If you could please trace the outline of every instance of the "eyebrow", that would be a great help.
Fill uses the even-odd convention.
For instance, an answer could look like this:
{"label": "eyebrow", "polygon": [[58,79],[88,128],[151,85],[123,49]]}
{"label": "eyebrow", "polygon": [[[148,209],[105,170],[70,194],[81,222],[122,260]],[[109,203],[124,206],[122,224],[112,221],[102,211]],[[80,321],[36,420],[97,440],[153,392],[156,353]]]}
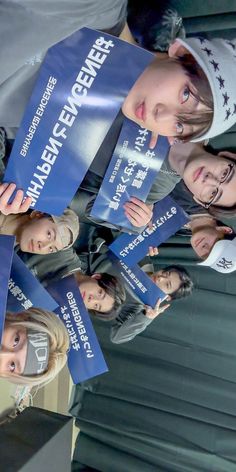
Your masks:
{"label": "eyebrow", "polygon": [[52,229],[54,237],[54,241],[56,241],[57,233],[55,228],[53,227]]}
{"label": "eyebrow", "polygon": [[[55,228],[53,227],[52,226],[53,236],[54,241],[56,244],[57,236],[57,232]],[[58,252],[61,250],[57,248],[55,244],[53,247],[52,245],[53,251],[54,252]]]}

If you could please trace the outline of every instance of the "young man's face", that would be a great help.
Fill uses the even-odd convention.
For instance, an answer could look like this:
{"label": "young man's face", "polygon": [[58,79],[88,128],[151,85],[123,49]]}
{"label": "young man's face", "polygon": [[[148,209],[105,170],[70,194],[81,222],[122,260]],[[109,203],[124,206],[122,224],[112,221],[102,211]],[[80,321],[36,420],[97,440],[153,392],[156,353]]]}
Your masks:
{"label": "young man's face", "polygon": [[122,110],[126,117],[157,134],[169,137],[170,144],[174,143],[172,137],[182,137],[187,136],[193,132],[193,125],[181,124],[176,116],[181,113],[193,113],[205,107],[193,97],[190,92],[193,88],[192,84],[180,64],[169,58],[159,60],[154,60],[145,70],[138,79],[130,91],[123,104]]}
{"label": "young man's face", "polygon": [[193,234],[191,238],[191,243],[192,247],[196,253],[200,258],[204,259],[208,256],[216,242],[221,239],[222,236],[220,234],[214,226],[203,226],[196,230]]}
{"label": "young man's face", "polygon": [[151,277],[154,283],[165,293],[169,295],[170,295],[175,292],[179,289],[181,284],[181,280],[179,275],[177,271],[173,270],[168,271],[164,270],[160,270],[156,272],[151,276]]}
{"label": "young man's face", "polygon": [[230,161],[229,159],[204,153],[204,155],[189,159],[186,164],[183,175],[184,182],[194,196],[194,199],[199,203],[207,206],[212,205],[230,207],[236,205],[236,179],[235,164]]}
{"label": "young man's face", "polygon": [[57,226],[50,218],[46,217],[37,218],[35,217],[24,225],[20,234],[19,242],[21,251],[32,253],[44,255],[62,250],[64,247],[58,231]]}
{"label": "young man's face", "polygon": [[0,354],[0,374],[8,374],[15,373],[20,375],[23,373],[25,365],[27,352],[27,332],[25,328],[20,328],[12,325],[6,321],[2,338]]}
{"label": "young man's face", "polygon": [[103,288],[99,286],[98,281],[98,274],[96,274],[91,277],[88,277],[87,280],[83,281],[79,283],[79,289],[85,305],[88,310],[95,310],[104,313],[109,312],[113,308],[114,304],[114,298],[106,293],[106,292]]}

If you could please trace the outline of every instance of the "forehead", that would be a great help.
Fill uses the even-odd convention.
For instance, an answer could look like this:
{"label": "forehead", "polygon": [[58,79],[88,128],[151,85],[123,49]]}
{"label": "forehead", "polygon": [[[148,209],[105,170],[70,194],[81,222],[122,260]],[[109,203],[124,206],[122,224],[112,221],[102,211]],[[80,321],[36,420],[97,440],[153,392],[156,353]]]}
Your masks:
{"label": "forehead", "polygon": [[109,311],[111,310],[114,304],[114,298],[106,292],[105,295],[104,299],[101,302],[101,311],[105,311],[103,312]]}
{"label": "forehead", "polygon": [[193,233],[193,236],[200,234],[200,233],[207,236],[208,235],[217,235],[218,233],[216,228],[211,226],[200,226],[200,227],[196,229]]}
{"label": "forehead", "polygon": [[171,270],[170,271],[169,278],[171,282],[173,290],[174,291],[180,286],[181,282],[180,276],[178,272],[174,269],[173,269]]}
{"label": "forehead", "polygon": [[44,228],[53,227],[57,228],[56,227],[55,223],[53,221],[50,216],[43,216],[39,218],[35,218],[30,221],[31,224],[35,226],[37,226],[41,228],[46,227]]}

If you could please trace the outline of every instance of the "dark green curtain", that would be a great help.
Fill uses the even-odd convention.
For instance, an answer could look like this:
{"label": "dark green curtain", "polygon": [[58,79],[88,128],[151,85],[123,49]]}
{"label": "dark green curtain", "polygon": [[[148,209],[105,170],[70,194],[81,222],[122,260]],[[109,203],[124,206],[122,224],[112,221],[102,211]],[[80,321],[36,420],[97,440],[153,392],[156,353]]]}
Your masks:
{"label": "dark green curtain", "polygon": [[73,470],[97,470],[106,472],[203,471],[227,472],[236,470],[236,312],[235,308],[236,272],[228,276],[219,274],[212,270],[196,266],[195,258],[186,238],[175,236],[164,245],[158,258],[158,266],[179,262],[187,267],[195,282],[196,288],[193,295],[185,300],[176,301],[164,315],[159,317],[140,335],[130,342],[122,345],[113,345],[109,340],[109,323],[94,323],[110,372],[76,387],[71,413],[77,417],[76,423],[82,429],[77,441],[74,457]]}
{"label": "dark green curtain", "polygon": [[[71,412],[77,418],[76,422],[82,431],[77,440],[72,467],[74,471],[133,472],[195,472],[235,472],[236,468],[236,299],[236,273],[226,276],[196,265],[196,260],[187,238],[176,236],[163,245],[158,259],[158,267],[173,263],[182,263],[193,277],[196,287],[193,295],[185,300],[176,301],[166,313],[159,317],[140,335],[130,342],[122,345],[113,345],[109,340],[110,325],[96,321],[95,326],[110,372],[76,387]],[[229,38],[235,37],[236,19],[236,0],[199,1],[171,0],[167,4],[176,8],[183,17],[187,35],[205,34],[209,37],[218,36]],[[229,148],[236,150],[236,126],[228,132],[210,142],[215,149]]]}

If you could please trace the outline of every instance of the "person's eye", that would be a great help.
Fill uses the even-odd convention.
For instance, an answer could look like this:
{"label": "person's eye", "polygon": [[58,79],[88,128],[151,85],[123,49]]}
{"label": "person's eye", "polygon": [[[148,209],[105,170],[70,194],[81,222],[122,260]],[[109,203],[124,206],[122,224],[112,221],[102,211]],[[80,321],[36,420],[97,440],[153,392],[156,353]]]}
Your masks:
{"label": "person's eye", "polygon": [[209,198],[209,201],[212,202],[214,201],[218,193],[218,189],[216,189],[212,191]]}
{"label": "person's eye", "polygon": [[184,130],[184,127],[182,123],[178,122],[176,124],[176,132],[178,135],[182,135]]}
{"label": "person's eye", "polygon": [[188,86],[187,85],[184,89],[182,96],[182,104],[186,102],[187,102],[188,98],[189,100],[190,94],[190,90]]}
{"label": "person's eye", "polygon": [[49,231],[48,230],[47,235],[49,240],[51,240],[51,232]]}
{"label": "person's eye", "polygon": [[15,337],[14,336],[14,341],[13,346],[14,348],[18,345],[20,340],[20,337],[17,333]]}
{"label": "person's eye", "polygon": [[223,182],[227,177],[230,171],[230,169],[228,165],[223,171],[221,175],[220,181]]}
{"label": "person's eye", "polygon": [[49,254],[50,253],[51,253],[55,252],[53,251],[53,247],[50,246],[48,249]]}
{"label": "person's eye", "polygon": [[15,364],[15,363],[13,360],[10,364],[9,368],[10,372],[14,372],[16,367]]}

